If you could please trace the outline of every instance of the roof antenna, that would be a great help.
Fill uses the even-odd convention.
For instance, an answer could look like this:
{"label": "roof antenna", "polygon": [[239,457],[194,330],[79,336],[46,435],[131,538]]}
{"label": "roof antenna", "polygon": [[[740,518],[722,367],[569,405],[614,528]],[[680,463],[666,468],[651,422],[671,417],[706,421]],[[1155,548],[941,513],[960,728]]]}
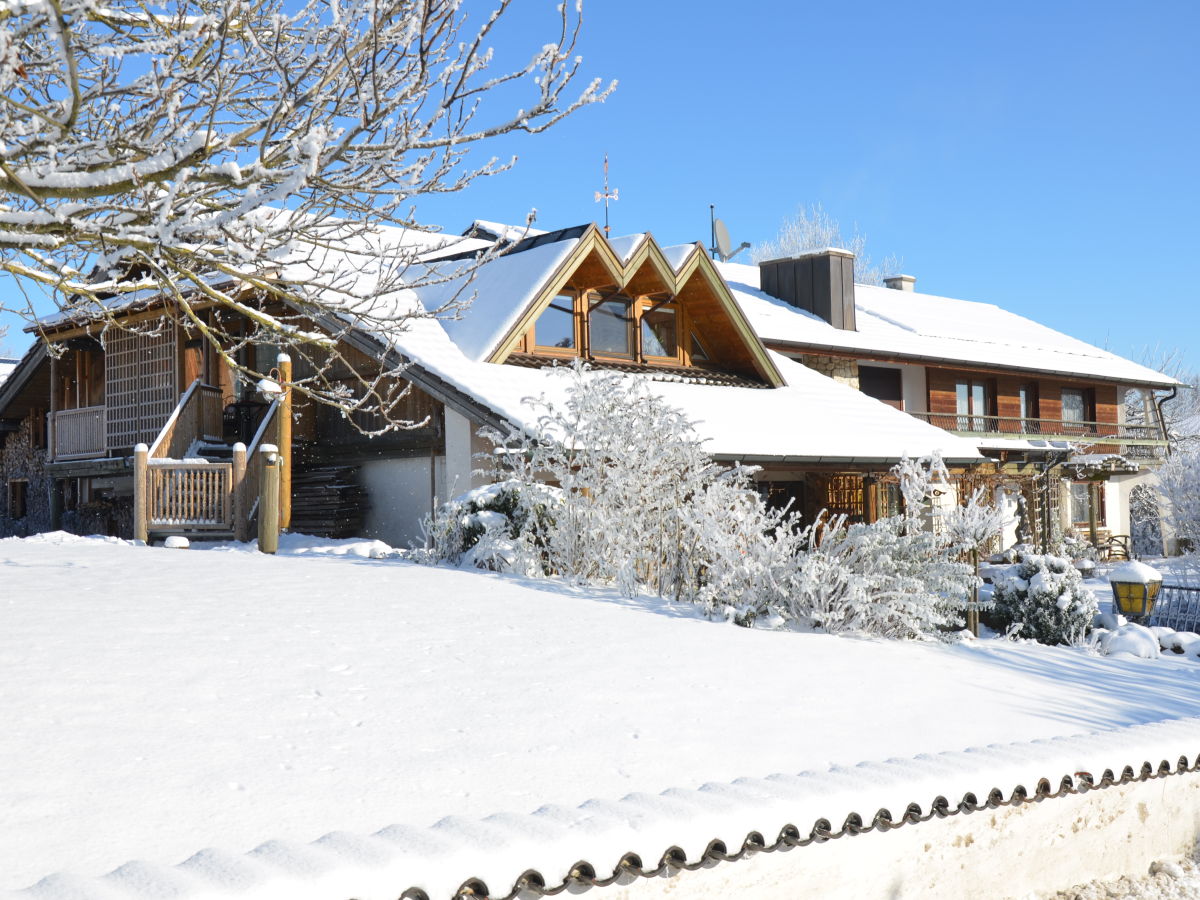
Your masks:
{"label": "roof antenna", "polygon": [[618,189],[609,190],[608,179],[608,157],[606,152],[604,159],[604,192],[599,191],[595,192],[595,202],[599,202],[603,199],[605,206],[605,219],[604,232],[607,239],[610,233],[609,218],[609,200],[618,201]]}
{"label": "roof antenna", "polygon": [[721,219],[715,217],[715,206],[710,203],[711,242],[710,251],[713,258],[726,263],[738,254],[751,246],[748,242],[742,242],[737,249],[731,249],[732,245],[727,228]]}

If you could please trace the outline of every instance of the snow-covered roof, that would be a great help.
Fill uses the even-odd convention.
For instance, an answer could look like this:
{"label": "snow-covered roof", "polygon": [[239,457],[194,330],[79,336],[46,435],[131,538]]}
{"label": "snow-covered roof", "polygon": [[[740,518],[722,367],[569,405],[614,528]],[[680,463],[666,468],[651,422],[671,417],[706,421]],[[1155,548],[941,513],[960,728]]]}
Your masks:
{"label": "snow-covered roof", "polygon": [[761,291],[758,266],[732,263],[716,264],[760,337],[769,345],[860,352],[865,357],[881,355],[954,365],[979,365],[1146,385],[1169,386],[1179,383],[1174,379],[994,305],[862,284],[855,284],[856,331],[842,330]]}
{"label": "snow-covered roof", "polygon": [[526,238],[546,234],[544,230],[524,225],[515,225],[480,219],[475,219],[463,233],[464,236],[496,241],[515,242]]}
{"label": "snow-covered roof", "polygon": [[[781,388],[741,387],[651,378],[651,389],[688,415],[709,452],[722,457],[786,461],[887,461],[939,451],[949,460],[981,460],[975,444],[918,420],[774,352],[770,357],[787,383]],[[386,336],[396,350],[433,375],[513,423],[536,431],[535,413],[524,400],[542,395],[552,402],[566,399],[567,380],[552,368],[530,368],[484,362],[578,243],[575,237],[498,258],[476,267],[465,287],[466,276],[413,290],[405,301],[420,310],[436,309],[452,297],[476,296],[471,306],[454,319],[413,318],[398,332]],[[619,256],[634,248],[621,246]],[[459,260],[448,265],[469,265]]]}
{"label": "snow-covered roof", "polygon": [[0,357],[0,384],[4,383],[15,368],[19,362],[19,359],[15,358]]}

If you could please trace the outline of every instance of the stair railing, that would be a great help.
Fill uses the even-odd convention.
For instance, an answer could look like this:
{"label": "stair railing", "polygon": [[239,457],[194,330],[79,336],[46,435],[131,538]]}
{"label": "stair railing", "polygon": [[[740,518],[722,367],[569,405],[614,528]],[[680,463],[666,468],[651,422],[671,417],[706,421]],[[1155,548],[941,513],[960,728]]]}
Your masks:
{"label": "stair railing", "polygon": [[279,401],[274,399],[265,411],[255,434],[245,453],[244,470],[239,492],[238,509],[244,512],[244,518],[239,515],[235,530],[240,539],[246,539],[253,531],[252,527],[257,517],[262,482],[261,478],[262,462],[259,451],[263,444],[279,445],[280,433]]}
{"label": "stair railing", "polygon": [[204,384],[198,377],[185,391],[149,450],[149,459],[181,459],[197,440],[220,440],[222,429],[221,410],[221,393],[218,388]]}

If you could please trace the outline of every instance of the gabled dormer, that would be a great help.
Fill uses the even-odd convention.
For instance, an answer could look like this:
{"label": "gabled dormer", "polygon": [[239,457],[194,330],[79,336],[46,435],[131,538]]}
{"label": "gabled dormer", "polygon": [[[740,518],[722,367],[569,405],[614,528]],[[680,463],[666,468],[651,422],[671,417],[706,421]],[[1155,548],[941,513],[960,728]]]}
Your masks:
{"label": "gabled dormer", "polygon": [[779,386],[785,383],[700,243],[663,249],[649,233],[608,240],[594,225],[589,226],[488,357],[489,362],[539,366],[581,357],[599,365],[632,369],[665,370],[684,376],[730,376],[767,386]]}

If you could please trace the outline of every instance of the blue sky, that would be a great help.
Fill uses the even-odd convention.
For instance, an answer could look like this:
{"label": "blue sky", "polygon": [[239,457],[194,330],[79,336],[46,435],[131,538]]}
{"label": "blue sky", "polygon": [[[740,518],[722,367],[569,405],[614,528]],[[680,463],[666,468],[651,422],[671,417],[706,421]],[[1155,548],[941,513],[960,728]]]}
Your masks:
{"label": "blue sky", "polygon": [[[535,206],[541,228],[603,219],[595,200],[605,151],[620,198],[612,207],[613,234],[649,230],[668,243],[708,239],[708,204],[714,203],[736,242],[765,240],[802,204],[819,203],[845,226],[859,226],[876,258],[895,252],[922,291],[993,302],[1134,359],[1153,346],[1183,350],[1190,368],[1200,370],[1200,319],[1193,307],[1200,294],[1197,159],[1200,5],[1192,3],[905,3],[809,4],[755,0],[738,4],[593,0],[585,5],[582,49],[586,71],[621,81],[613,97],[540,136],[513,140],[498,150],[520,154],[516,170],[425,209],[448,229],[461,230],[473,217],[518,221]],[[543,33],[553,4],[526,1],[498,38],[502,50]]]}
{"label": "blue sky", "polygon": [[[520,155],[516,169],[417,208],[422,218],[458,232],[475,217],[518,222],[534,207],[539,227],[555,228],[603,218],[592,196],[601,186],[605,151],[620,198],[612,207],[613,234],[649,230],[666,243],[708,239],[710,202],[728,224],[735,242],[765,240],[801,205],[819,203],[848,230],[858,225],[876,258],[895,253],[925,292],[996,303],[1134,359],[1153,346],[1183,351],[1189,369],[1200,369],[1198,244],[1197,115],[1200,57],[1192,45],[1200,28],[1200,5],[1189,3],[899,3],[811,4],[762,0],[722,5],[676,0],[587,0],[581,44],[585,73],[620,80],[616,94],[541,135],[506,139],[490,149]],[[521,0],[496,33],[499,57],[525,57],[552,37],[554,1]],[[23,340],[10,334],[7,347],[18,350]]]}

